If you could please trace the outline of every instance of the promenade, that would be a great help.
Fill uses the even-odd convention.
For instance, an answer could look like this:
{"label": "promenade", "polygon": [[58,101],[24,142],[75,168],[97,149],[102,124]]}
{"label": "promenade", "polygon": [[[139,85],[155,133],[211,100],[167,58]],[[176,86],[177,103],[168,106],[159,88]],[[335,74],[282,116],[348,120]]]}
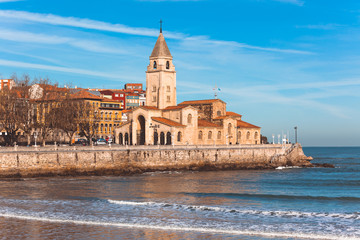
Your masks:
{"label": "promenade", "polygon": [[203,150],[226,149],[277,149],[287,150],[290,149],[293,144],[256,144],[252,145],[248,144],[226,145],[137,145],[132,145],[106,144],[106,145],[83,146],[79,145],[71,146],[67,145],[55,146],[57,145],[36,146],[30,146],[0,147],[0,153],[21,152],[65,152],[74,151],[78,152],[85,151],[125,151],[130,150],[132,151],[137,150],[142,151],[147,150],[151,151],[158,150],[194,150],[199,149]]}

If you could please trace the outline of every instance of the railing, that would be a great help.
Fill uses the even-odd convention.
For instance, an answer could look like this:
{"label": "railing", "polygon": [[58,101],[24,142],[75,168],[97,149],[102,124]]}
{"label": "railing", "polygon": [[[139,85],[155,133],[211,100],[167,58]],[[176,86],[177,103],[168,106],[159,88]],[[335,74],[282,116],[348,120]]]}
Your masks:
{"label": "railing", "polygon": [[176,149],[180,150],[189,149],[187,150],[206,149],[232,149],[236,150],[247,149],[277,149],[281,151],[272,158],[282,155],[288,154],[296,146],[289,144],[285,145],[286,149],[284,152],[284,145],[278,144],[256,144],[252,145],[248,144],[230,145],[137,145],[127,145],[109,144],[106,145],[90,146],[75,146],[61,145],[63,146],[48,145],[44,147],[36,146],[38,147],[22,147],[18,146],[14,147],[0,147],[0,152],[5,152],[22,151],[26,152],[31,151],[88,151],[94,150],[98,151],[119,150],[119,151],[124,150],[176,150]]}

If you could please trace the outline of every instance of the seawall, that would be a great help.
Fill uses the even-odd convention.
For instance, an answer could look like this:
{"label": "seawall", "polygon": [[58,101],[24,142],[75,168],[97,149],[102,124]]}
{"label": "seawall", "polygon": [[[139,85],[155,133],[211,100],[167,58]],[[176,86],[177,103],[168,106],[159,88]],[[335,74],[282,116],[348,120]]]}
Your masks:
{"label": "seawall", "polygon": [[138,173],[150,171],[193,170],[214,170],[237,169],[270,169],[282,166],[301,166],[310,167],[309,158],[304,155],[302,148],[300,144],[288,145],[250,145],[216,146],[121,146],[87,147],[59,147],[53,146],[41,148],[0,148],[0,177],[23,177],[81,175],[120,175]]}

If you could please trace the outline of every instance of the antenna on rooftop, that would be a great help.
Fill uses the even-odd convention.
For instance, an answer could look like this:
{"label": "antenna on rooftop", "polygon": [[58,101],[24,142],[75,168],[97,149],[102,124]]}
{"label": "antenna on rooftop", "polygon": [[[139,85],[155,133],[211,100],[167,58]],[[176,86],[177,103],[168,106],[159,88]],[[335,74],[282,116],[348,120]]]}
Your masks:
{"label": "antenna on rooftop", "polygon": [[217,99],[218,97],[218,91],[221,91],[221,89],[217,87],[217,86],[215,83],[215,88],[213,88],[214,94],[214,98]]}
{"label": "antenna on rooftop", "polygon": [[163,22],[161,18],[160,23],[160,33],[162,33],[162,24]]}

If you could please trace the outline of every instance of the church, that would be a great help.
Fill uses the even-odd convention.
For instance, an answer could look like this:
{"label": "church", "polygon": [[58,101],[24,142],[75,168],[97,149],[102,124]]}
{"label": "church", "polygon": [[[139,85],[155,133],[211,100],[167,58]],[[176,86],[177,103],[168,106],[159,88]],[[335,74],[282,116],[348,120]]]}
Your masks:
{"label": "church", "polygon": [[260,127],[253,125],[242,120],[242,115],[233,112],[227,111],[225,102],[219,99],[199,100],[185,101],[181,103],[177,104],[176,90],[176,73],[173,58],[167,45],[161,29],[160,34],[157,40],[154,48],[150,56],[150,62],[147,67],[146,76],[146,106],[141,106],[125,113],[126,122],[115,129],[116,143],[123,145],[213,145],[236,144],[260,144]]}

